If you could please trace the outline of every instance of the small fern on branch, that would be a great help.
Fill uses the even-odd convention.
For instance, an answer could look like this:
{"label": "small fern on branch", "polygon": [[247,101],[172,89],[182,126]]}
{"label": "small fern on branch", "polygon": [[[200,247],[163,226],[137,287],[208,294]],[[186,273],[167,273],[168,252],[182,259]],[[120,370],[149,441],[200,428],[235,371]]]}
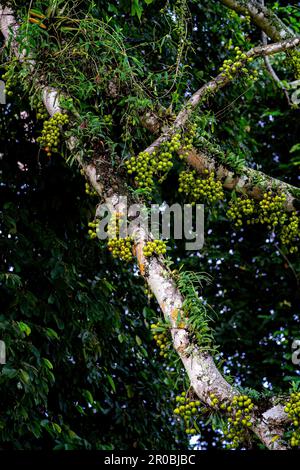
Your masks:
{"label": "small fern on branch", "polygon": [[[211,277],[206,273],[187,271],[179,271],[176,275],[176,280],[177,286],[184,299],[183,304],[183,312],[188,321],[189,330],[195,343],[198,345],[201,351],[205,351],[216,352],[216,348],[214,344],[213,330],[211,328],[210,323],[214,321],[212,317],[208,313],[209,305],[205,304],[205,302],[199,295],[198,290],[203,288],[203,282],[211,283]],[[212,310],[213,314],[216,313]]]}

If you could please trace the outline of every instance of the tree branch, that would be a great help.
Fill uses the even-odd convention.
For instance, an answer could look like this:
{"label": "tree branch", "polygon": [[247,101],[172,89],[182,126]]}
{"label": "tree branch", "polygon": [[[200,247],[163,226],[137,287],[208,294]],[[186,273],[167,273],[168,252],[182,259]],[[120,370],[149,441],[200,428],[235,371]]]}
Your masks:
{"label": "tree branch", "polygon": [[[201,175],[206,168],[209,172],[214,171],[217,179],[222,182],[223,187],[228,190],[235,190],[248,196],[258,200],[262,199],[263,193],[267,190],[275,189],[286,194],[286,199],[284,207],[288,211],[294,211],[299,209],[300,193],[300,188],[270,176],[260,171],[245,166],[239,169],[238,174],[227,167],[225,163],[218,159],[218,157],[211,155],[209,149],[204,146],[201,150],[194,147],[189,151],[186,159],[187,163]],[[142,125],[155,135],[162,128],[162,121],[153,114],[148,119],[147,114],[141,121]],[[180,149],[178,152],[180,154],[187,152]]]}
{"label": "tree branch", "polygon": [[[266,55],[264,58],[264,60],[267,70],[274,81],[282,90],[287,100],[289,106],[291,103],[287,89],[285,87],[273,68],[269,59]],[[263,45],[267,45],[268,43],[267,36],[266,34],[263,30],[261,33],[262,37],[262,41]],[[260,2],[263,8],[265,5],[264,0],[260,0]]]}
{"label": "tree branch", "polygon": [[284,39],[291,38],[295,37],[295,33],[289,28],[285,24],[272,10],[262,6],[260,2],[255,0],[219,0],[226,6],[240,14],[245,15],[249,15],[254,23],[263,31],[264,31],[271,40],[276,41],[280,41]]}
{"label": "tree branch", "polygon": [[[193,94],[178,114],[172,126],[170,127],[145,150],[145,152],[151,153],[164,142],[168,140],[171,135],[184,126],[191,114],[199,104],[203,98],[219,90],[232,81],[236,75],[233,71],[231,75],[233,78],[229,78],[228,74],[219,73],[216,77],[209,81]],[[300,37],[294,37],[294,38],[272,44],[259,46],[253,48],[245,54],[245,58],[240,60],[241,64],[246,64],[248,59],[263,56],[268,56],[294,48],[300,45]],[[230,71],[230,72],[233,66],[232,64]]]}
{"label": "tree branch", "polygon": [[[223,187],[229,190],[235,190],[248,196],[258,200],[262,199],[264,192],[269,189],[281,191],[286,195],[285,208],[288,211],[292,211],[296,210],[295,204],[300,198],[300,189],[282,181],[269,176],[264,173],[245,166],[240,170],[240,175],[238,175],[219,162],[213,157],[197,149],[193,148],[186,158],[187,163],[201,175],[206,168],[210,171],[214,171],[217,179],[222,181]],[[293,196],[297,194],[298,197]],[[259,179],[259,185],[257,182]]]}
{"label": "tree branch", "polygon": [[[210,394],[214,393],[221,402],[229,400],[238,393],[224,378],[217,368],[211,355],[202,351],[190,339],[188,325],[178,328],[177,324],[178,312],[183,311],[183,299],[169,271],[164,265],[162,256],[146,258],[143,253],[143,247],[151,235],[142,227],[137,227],[133,233],[136,254],[140,271],[156,298],[164,315],[166,321],[170,323],[170,328],[174,346],[186,370],[193,388],[201,400],[209,406],[211,402]],[[276,406],[261,415],[255,407],[252,416],[252,429],[268,449],[281,450],[286,448],[284,443],[274,438],[278,432],[278,426],[284,422],[287,416],[283,411],[283,406]],[[86,164],[77,153],[76,158],[91,185],[100,196],[106,198],[106,203],[117,212],[122,212],[122,196],[113,192],[108,188],[103,188],[97,177],[97,160]],[[37,81],[36,86],[41,89],[45,106],[51,116],[61,111],[59,104],[59,92],[52,88],[43,86]],[[5,32],[10,31],[11,26],[16,24],[10,10],[4,9],[0,6],[0,29]],[[74,152],[76,145],[76,138],[71,137],[67,142],[70,152]]]}
{"label": "tree branch", "polygon": [[[226,74],[225,78],[221,72],[219,75],[207,83],[194,93],[187,103],[183,110],[178,115],[174,123],[174,127],[180,127],[184,125],[192,112],[206,95],[208,93],[210,94],[219,90],[232,81]],[[267,45],[257,46],[245,53],[246,58],[240,61],[241,63],[246,65],[249,58],[253,59],[261,56],[265,57],[294,48],[300,45],[300,37],[294,37],[294,38],[279,42]],[[230,72],[233,78],[237,75],[233,72]],[[232,64],[230,71],[232,70],[233,65]]]}
{"label": "tree branch", "polygon": [[[245,167],[242,170],[240,176],[235,176],[233,172],[227,169],[205,154],[197,151],[193,149],[187,158],[189,165],[201,173],[202,167],[216,170],[220,180],[225,176],[224,187],[228,189],[235,189],[242,192],[246,192],[256,198],[260,198],[265,186],[268,187],[275,187],[286,194],[287,198],[285,206],[288,211],[295,210],[295,199],[294,194],[300,191],[299,189],[274,178],[268,176],[261,172]],[[163,142],[169,140],[170,136],[183,127],[194,110],[199,104],[203,98],[210,94],[219,90],[232,81],[232,79],[220,73],[194,93],[176,117],[173,124],[160,135],[145,151],[150,154],[156,150]],[[255,47],[246,53],[246,58],[242,61],[247,64],[247,59],[261,56],[266,57],[273,54],[297,47],[300,43],[300,37],[294,37],[294,38],[272,44],[259,46]],[[258,179],[262,183],[260,187],[257,183]],[[157,131],[157,125],[154,130]]]}

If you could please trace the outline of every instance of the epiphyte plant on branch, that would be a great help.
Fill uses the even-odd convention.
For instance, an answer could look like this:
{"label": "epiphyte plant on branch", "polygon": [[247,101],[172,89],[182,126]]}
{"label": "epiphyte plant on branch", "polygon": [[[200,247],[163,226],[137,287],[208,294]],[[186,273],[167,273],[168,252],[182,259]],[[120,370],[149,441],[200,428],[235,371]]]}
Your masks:
{"label": "epiphyte plant on branch", "polygon": [[[159,350],[158,359],[168,364],[165,380],[170,398],[177,391],[175,415],[183,418],[184,430],[175,439],[170,432],[170,445],[190,444],[186,436],[198,435],[204,447],[216,442],[219,447],[266,447],[274,450],[299,447],[297,375],[290,377],[294,394],[275,379],[273,364],[282,368],[282,379],[291,366],[279,358],[273,359],[263,348],[266,341],[276,338],[278,330],[285,340],[298,329],[299,316],[290,311],[288,320],[282,312],[286,305],[294,306],[297,300],[292,283],[298,283],[299,202],[300,194],[294,170],[300,165],[292,163],[286,145],[297,145],[297,107],[282,102],[282,88],[276,86],[264,67],[263,57],[272,57],[287,82],[297,79],[300,38],[296,30],[276,13],[276,5],[259,8],[259,2],[236,0],[212,2],[141,0],[113,2],[85,2],[35,1],[27,8],[21,1],[0,2],[0,27],[3,37],[2,62],[6,84],[8,119],[30,117],[20,128],[39,156],[18,165],[24,169],[38,161],[39,171],[47,172],[60,166],[75,175],[79,167],[86,187],[78,196],[72,188],[74,200],[90,196],[74,237],[79,237],[85,251],[97,250],[115,271],[105,270],[116,282],[126,273],[133,292],[138,272],[154,297],[143,311],[146,326],[152,324],[144,333],[148,353],[137,333],[132,332],[139,350],[136,354],[131,346],[127,352],[147,357],[153,347],[152,336]],[[108,231],[123,217],[122,196],[128,196],[129,201],[146,203],[179,200],[184,203],[204,203],[209,232],[203,253],[187,253],[171,239],[167,256],[166,241],[153,238],[142,225],[122,239],[118,230],[103,244],[98,241],[97,203],[108,203],[113,212]],[[251,254],[257,265],[255,275],[265,280],[267,268],[276,267],[277,298],[270,298],[270,315],[261,312],[248,292],[253,279],[245,277],[236,302],[235,279],[219,269],[228,253],[236,257],[234,267],[252,272]],[[249,365],[239,364],[231,342],[226,341],[228,323],[233,327],[239,348],[242,334],[250,348],[253,316],[257,317],[260,339],[259,355],[265,354],[269,369],[268,394],[261,390],[248,393],[247,387],[262,389],[262,378],[252,373],[262,361],[256,350],[249,351]],[[113,406],[112,396],[95,386],[94,394],[106,397],[102,403],[84,392],[96,414],[104,415],[108,403]],[[62,445],[80,446],[76,436],[67,433],[70,417],[61,417],[63,430]],[[220,431],[219,437],[201,433],[207,415],[209,424]],[[121,383],[116,372],[107,378],[114,394]],[[98,281],[91,281],[91,272],[86,265],[83,276],[93,290]],[[114,332],[122,345],[122,320],[117,320]],[[47,422],[47,431],[54,443],[58,428]],[[32,379],[26,371],[22,377],[25,395]],[[156,300],[164,317],[154,324],[148,317],[157,318]],[[9,220],[11,236],[18,236],[19,226]],[[15,317],[24,324],[24,307],[20,306]],[[3,274],[11,273],[12,266],[4,259]],[[128,384],[124,401],[130,402],[133,391]],[[269,39],[264,45],[257,39],[262,30]],[[82,227],[88,227],[89,244],[85,245]],[[105,353],[98,353],[93,378]],[[272,278],[259,299],[268,297]],[[227,293],[228,307],[216,301]],[[81,420],[87,415],[84,407],[77,405]],[[18,289],[18,282],[6,286],[3,280],[3,289]],[[121,295],[125,306],[131,294],[129,290]],[[209,109],[214,117],[207,126],[205,116]],[[169,407],[168,412],[174,428],[173,409]],[[72,245],[65,232],[62,243]],[[198,273],[203,262],[208,274]],[[83,354],[87,363],[92,347]],[[23,274],[21,263],[16,261],[17,271]],[[74,423],[77,437],[83,429]],[[2,380],[15,379],[12,371]],[[26,433],[19,438],[25,448]],[[84,338],[93,335],[87,326]],[[130,326],[141,320],[138,313]],[[236,240],[237,229],[241,230],[241,239]],[[171,353],[171,343],[180,360]],[[52,306],[56,302],[49,295],[48,302]],[[80,445],[93,437],[86,435]],[[106,257],[104,244],[112,256]],[[116,318],[120,317],[115,299]],[[36,422],[42,422],[42,411]],[[4,146],[5,159],[9,150]],[[40,172],[39,179],[47,178]],[[91,417],[91,435],[94,424]]]}

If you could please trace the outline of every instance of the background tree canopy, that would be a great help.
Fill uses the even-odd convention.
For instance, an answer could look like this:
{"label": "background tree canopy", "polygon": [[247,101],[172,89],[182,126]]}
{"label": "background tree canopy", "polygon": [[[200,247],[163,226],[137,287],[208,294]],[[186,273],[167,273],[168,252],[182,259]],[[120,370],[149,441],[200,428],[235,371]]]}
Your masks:
{"label": "background tree canopy", "polygon": [[[0,106],[1,205],[0,338],[6,344],[6,363],[0,366],[1,405],[0,416],[0,449],[136,449],[240,448],[283,448],[300,446],[299,365],[292,363],[292,342],[299,337],[299,199],[300,133],[299,109],[295,81],[300,79],[300,2],[228,0],[137,0],[96,1],[43,0],[24,5],[22,1],[0,2],[2,40],[0,77],[6,84],[6,104]],[[126,263],[121,245],[116,244],[112,254],[96,236],[96,206],[114,194],[129,196],[132,201],[161,204],[205,203],[205,243],[202,251],[185,251],[185,240],[169,240],[165,258],[157,251],[147,257],[147,241],[131,236],[127,243],[133,247],[133,259]],[[166,279],[165,305],[158,296],[152,271]],[[205,368],[212,357],[225,382]],[[263,429],[262,414],[272,410],[274,420]],[[60,108],[54,112],[50,93],[58,93]],[[68,122],[58,122],[47,114],[68,115]],[[207,371],[208,381],[199,373],[198,365]],[[19,26],[11,29],[10,12]],[[189,98],[200,89],[197,104]]]}

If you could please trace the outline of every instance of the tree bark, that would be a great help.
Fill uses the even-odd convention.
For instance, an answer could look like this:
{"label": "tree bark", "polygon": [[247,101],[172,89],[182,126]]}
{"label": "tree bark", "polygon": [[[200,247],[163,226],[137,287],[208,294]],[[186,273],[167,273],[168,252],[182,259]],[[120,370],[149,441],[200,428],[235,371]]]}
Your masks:
{"label": "tree bark", "polygon": [[260,1],[254,0],[219,0],[226,6],[240,14],[245,15],[249,15],[254,23],[263,31],[267,34],[268,37],[274,41],[280,41],[284,39],[291,38],[295,36],[294,32],[289,28],[287,27],[283,21],[279,19],[277,15],[271,10],[261,5]]}
{"label": "tree bark", "polygon": [[[174,346],[186,370],[193,388],[195,392],[202,401],[209,406],[211,402],[210,394],[213,393],[219,398],[220,402],[228,401],[238,393],[225,379],[218,370],[211,355],[206,352],[201,351],[199,347],[191,341],[187,324],[179,328],[177,324],[178,313],[183,307],[183,299],[170,272],[165,265],[162,256],[146,258],[143,253],[144,244],[152,237],[143,227],[137,227],[133,234],[136,254],[140,272],[148,284],[159,304],[165,319],[169,324]],[[281,439],[274,439],[288,417],[280,404],[271,408],[262,414],[255,407],[252,416],[252,430],[266,447],[273,450],[282,450],[287,447]],[[76,155],[78,163],[83,169],[89,182],[102,199],[106,194],[110,194],[106,199],[106,203],[111,206],[117,212],[122,212],[122,194],[113,193],[110,188],[103,188],[97,178],[97,160],[92,160],[88,163],[84,162],[80,156]],[[62,111],[59,105],[59,91],[35,82],[36,86],[42,91],[44,103],[50,116]],[[8,40],[10,36],[10,30],[15,36],[17,28],[12,12],[6,8],[2,8],[0,3],[0,29]],[[70,152],[74,152],[77,140],[72,136],[67,142]],[[18,48],[14,48],[16,55],[20,58]]]}

